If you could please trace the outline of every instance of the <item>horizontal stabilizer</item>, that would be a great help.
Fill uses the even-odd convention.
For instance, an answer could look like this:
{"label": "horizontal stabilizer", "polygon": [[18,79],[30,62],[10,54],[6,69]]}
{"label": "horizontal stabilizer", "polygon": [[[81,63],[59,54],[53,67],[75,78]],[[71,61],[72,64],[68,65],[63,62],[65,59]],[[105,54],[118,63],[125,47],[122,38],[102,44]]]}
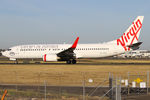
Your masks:
{"label": "horizontal stabilizer", "polygon": [[135,43],[131,45],[127,46],[128,47],[132,49],[132,50],[136,50],[140,48],[138,47],[144,42],[138,42],[136,43]]}

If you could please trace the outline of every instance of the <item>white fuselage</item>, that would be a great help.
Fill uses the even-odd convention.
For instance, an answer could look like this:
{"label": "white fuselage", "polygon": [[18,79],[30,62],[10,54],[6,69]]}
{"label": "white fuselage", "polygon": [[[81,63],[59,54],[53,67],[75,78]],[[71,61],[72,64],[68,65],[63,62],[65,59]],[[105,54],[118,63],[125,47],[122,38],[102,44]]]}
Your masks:
{"label": "white fuselage", "polygon": [[[15,46],[6,51],[2,53],[4,56],[8,57],[13,60],[23,58],[44,58],[42,57],[46,54],[56,54],[69,48],[70,46],[71,48],[71,44],[37,44],[35,45],[25,45]],[[120,54],[125,52],[123,48],[122,47],[117,45],[117,41],[113,41],[111,42],[100,44],[78,44],[76,49],[74,51],[75,55],[76,53],[76,58],[95,58],[106,57],[115,55]]]}

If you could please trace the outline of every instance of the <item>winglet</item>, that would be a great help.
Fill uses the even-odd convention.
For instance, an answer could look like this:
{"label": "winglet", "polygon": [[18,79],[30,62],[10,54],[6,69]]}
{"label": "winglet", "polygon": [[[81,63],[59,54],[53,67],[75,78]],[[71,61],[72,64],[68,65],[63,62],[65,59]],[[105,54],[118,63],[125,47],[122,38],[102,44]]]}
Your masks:
{"label": "winglet", "polygon": [[76,47],[78,43],[79,38],[78,36],[71,48],[76,48]]}

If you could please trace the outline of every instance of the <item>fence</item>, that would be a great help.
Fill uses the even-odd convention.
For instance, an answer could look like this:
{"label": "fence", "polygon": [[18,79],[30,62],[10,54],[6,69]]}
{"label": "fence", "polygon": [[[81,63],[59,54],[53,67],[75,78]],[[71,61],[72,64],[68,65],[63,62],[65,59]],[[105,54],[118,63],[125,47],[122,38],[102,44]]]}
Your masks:
{"label": "fence", "polygon": [[[69,75],[69,73],[55,73],[55,75],[54,75],[47,73],[35,73],[32,77],[28,79],[25,76],[24,78],[22,73],[21,75],[16,71],[14,71],[13,74],[5,76],[11,80],[3,79],[1,79],[0,82],[0,87],[1,95],[6,88],[8,91],[8,95],[6,96],[7,100],[17,100],[20,98],[28,99],[35,98],[49,100],[64,100],[68,99],[75,100],[89,100],[87,99],[93,100],[97,99],[98,100],[100,96],[101,96],[109,89],[108,86],[109,82],[108,77],[110,76],[105,76],[101,78],[99,76],[95,76],[96,72],[94,75],[89,73],[81,72],[77,73],[81,75],[76,76],[76,74],[71,76],[77,77],[76,78],[76,80],[73,80]],[[30,79],[33,78],[33,80]],[[11,82],[13,83],[8,83]],[[27,83],[28,81],[28,85]]]}
{"label": "fence", "polygon": [[[76,76],[76,74],[71,76],[77,77],[76,78],[76,80],[72,79],[69,75],[69,73],[55,73],[55,75],[54,75],[47,73],[35,73],[31,78],[27,79],[15,71],[13,76],[11,73],[12,76],[6,75],[12,80],[2,79],[0,81],[0,94],[3,94],[3,92],[6,88],[8,91],[8,95],[6,96],[7,100],[18,100],[18,98],[23,98],[29,100],[27,99],[36,98],[46,100],[64,100],[68,99],[73,100],[102,100],[108,98],[108,97],[113,100],[121,100],[121,95],[137,94],[148,93],[149,85],[149,72],[145,73],[133,73],[129,72],[125,75],[116,77],[116,75],[112,76],[109,73],[107,76],[99,77],[97,74],[99,73],[92,74],[83,72],[79,72],[80,75]],[[145,82],[145,86],[144,84],[142,89],[140,86],[140,82]],[[133,82],[137,83],[136,87],[133,87]],[[13,83],[8,83],[11,81]],[[29,80],[32,79],[33,77],[33,80]],[[5,79],[5,74],[4,77]],[[28,80],[30,81],[25,81]]]}

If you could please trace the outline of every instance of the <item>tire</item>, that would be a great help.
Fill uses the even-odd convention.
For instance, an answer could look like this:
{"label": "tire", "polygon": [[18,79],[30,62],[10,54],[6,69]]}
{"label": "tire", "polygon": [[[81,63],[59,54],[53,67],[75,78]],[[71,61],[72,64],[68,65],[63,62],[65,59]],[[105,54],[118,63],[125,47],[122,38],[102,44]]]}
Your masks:
{"label": "tire", "polygon": [[76,60],[72,60],[72,64],[76,64]]}
{"label": "tire", "polygon": [[69,60],[65,62],[68,64],[71,64],[71,60]]}

